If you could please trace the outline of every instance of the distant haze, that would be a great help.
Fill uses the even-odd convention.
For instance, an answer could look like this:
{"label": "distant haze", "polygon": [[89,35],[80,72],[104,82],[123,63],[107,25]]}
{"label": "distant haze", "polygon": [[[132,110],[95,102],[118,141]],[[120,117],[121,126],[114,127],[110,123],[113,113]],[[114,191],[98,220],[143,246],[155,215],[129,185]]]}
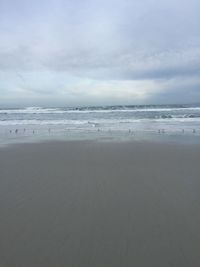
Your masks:
{"label": "distant haze", "polygon": [[33,105],[56,106],[130,104],[195,103],[200,102],[200,0],[194,0],[156,0],[142,0],[138,1],[128,0],[69,0],[0,0],[0,106],[23,106]]}

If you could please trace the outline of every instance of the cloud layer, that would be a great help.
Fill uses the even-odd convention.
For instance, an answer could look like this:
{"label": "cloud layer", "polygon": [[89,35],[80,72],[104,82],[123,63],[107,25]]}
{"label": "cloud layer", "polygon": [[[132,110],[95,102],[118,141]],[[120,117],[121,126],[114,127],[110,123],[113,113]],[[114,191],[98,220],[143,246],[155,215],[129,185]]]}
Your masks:
{"label": "cloud layer", "polygon": [[167,1],[144,0],[138,1],[127,0],[123,1],[88,0],[84,1],[77,0],[73,1],[59,0],[28,1],[0,0],[0,105],[38,105],[65,105],[153,103],[200,102],[200,93],[199,89],[200,83],[200,18],[198,12],[200,5],[199,1],[193,0],[189,2],[185,0]]}

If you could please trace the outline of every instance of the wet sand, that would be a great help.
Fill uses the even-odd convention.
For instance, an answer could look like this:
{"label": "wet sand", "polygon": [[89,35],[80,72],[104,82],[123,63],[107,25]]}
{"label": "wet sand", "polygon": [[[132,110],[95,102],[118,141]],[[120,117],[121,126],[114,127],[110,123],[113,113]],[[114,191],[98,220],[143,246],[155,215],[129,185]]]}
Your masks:
{"label": "wet sand", "polygon": [[31,144],[17,145],[0,149],[0,267],[111,267],[155,267],[200,266],[200,146],[146,143],[99,143],[81,141],[83,142],[53,142],[38,144]]}

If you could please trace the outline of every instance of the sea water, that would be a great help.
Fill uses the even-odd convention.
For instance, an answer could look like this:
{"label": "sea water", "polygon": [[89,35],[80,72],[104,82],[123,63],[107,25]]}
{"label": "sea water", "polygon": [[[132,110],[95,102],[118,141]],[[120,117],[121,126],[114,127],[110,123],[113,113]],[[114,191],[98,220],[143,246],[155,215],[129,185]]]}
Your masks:
{"label": "sea water", "polygon": [[200,105],[135,105],[123,106],[99,106],[77,107],[51,107],[53,108],[39,107],[11,108],[0,108],[0,143],[3,144],[19,142],[26,142],[40,140],[60,139],[67,140],[95,139],[112,140],[145,140],[164,140],[166,139],[187,141],[188,140],[196,141],[200,140]]}

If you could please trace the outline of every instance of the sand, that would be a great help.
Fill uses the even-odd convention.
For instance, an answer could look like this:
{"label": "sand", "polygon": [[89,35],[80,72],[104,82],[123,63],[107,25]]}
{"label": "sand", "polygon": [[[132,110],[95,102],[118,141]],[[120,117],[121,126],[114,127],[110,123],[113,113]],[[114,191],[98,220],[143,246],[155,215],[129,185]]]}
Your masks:
{"label": "sand", "polygon": [[53,142],[38,144],[22,144],[0,149],[0,267],[111,267],[168,267],[200,266],[200,146],[147,143],[104,143],[81,141],[83,142]]}

